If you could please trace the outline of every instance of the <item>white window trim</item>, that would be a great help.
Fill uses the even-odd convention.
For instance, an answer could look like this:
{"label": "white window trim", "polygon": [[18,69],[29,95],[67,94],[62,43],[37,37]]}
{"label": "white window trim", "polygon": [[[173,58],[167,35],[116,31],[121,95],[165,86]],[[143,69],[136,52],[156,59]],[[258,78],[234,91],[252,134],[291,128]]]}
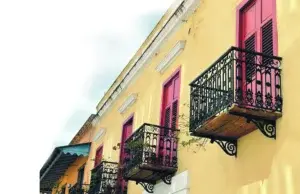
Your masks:
{"label": "white window trim", "polygon": [[180,40],[182,41],[178,41],[174,47],[171,50],[158,65],[157,64],[156,70],[162,74],[174,61],[178,55],[180,55],[184,49],[186,41]]}
{"label": "white window trim", "polygon": [[135,93],[133,94],[131,94],[123,103],[119,108],[118,110],[121,114],[123,113],[136,102],[137,98],[138,95]]}

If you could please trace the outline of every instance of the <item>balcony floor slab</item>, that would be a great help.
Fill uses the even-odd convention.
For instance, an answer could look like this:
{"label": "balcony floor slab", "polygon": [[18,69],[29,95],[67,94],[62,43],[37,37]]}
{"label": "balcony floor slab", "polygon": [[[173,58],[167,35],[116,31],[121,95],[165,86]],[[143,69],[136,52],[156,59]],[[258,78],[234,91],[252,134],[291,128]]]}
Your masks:
{"label": "balcony floor slab", "polygon": [[241,107],[234,103],[227,111],[224,111],[212,117],[196,130],[195,129],[195,134],[200,136],[204,136],[208,137],[209,136],[224,137],[224,139],[229,138],[237,139],[248,134],[257,129],[257,126],[253,122],[249,122],[248,118],[254,118],[270,120],[275,120],[283,115],[279,112],[273,112],[265,110],[258,109],[254,109],[247,107]]}

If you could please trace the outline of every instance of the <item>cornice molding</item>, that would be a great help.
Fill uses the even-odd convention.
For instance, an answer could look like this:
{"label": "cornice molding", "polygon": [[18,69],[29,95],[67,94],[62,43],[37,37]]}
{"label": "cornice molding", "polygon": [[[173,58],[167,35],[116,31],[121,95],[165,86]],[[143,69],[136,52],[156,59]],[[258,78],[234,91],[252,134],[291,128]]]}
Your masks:
{"label": "cornice molding", "polygon": [[83,135],[87,133],[93,126],[93,123],[95,119],[98,116],[94,114],[91,114],[89,117],[77,133],[73,138],[69,144],[69,145],[76,144],[79,142]]}

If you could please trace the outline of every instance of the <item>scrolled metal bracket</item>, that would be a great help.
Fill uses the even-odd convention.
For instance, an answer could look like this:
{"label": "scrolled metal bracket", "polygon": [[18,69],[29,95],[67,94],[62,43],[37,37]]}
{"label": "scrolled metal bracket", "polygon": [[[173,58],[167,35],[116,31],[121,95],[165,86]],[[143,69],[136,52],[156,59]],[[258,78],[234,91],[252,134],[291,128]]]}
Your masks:
{"label": "scrolled metal bracket", "polygon": [[136,182],[136,184],[140,184],[148,193],[153,193],[154,185],[155,184],[144,182]]}
{"label": "scrolled metal bracket", "polygon": [[167,175],[162,177],[162,181],[166,184],[170,185],[171,183],[172,178],[174,174],[169,174]]}
{"label": "scrolled metal bracket", "polygon": [[274,120],[257,119],[255,119],[257,118],[249,118],[248,117],[247,122],[253,122],[256,126],[265,136],[269,138],[273,138],[276,139],[276,121]]}
{"label": "scrolled metal bracket", "polygon": [[212,143],[216,142],[222,149],[226,154],[230,156],[234,156],[237,157],[237,140],[225,140],[215,139],[211,139],[211,143]]}

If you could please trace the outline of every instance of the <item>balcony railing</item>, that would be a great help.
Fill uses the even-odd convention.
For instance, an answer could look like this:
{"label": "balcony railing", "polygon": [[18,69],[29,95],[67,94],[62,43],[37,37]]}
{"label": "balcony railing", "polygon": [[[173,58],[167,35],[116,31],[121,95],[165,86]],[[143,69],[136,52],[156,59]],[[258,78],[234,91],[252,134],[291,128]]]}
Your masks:
{"label": "balcony railing", "polygon": [[[214,63],[191,83],[190,104],[190,132],[193,134],[201,134],[205,136],[205,133],[214,134],[217,129],[213,126],[216,129],[210,131],[198,130],[202,127],[207,125],[214,118],[219,114],[225,112],[246,117],[249,120],[262,118],[268,120],[274,120],[281,116],[282,108],[281,79],[281,72],[280,65],[282,58],[274,56],[268,56],[261,53],[246,50],[234,47],[232,47]],[[238,134],[237,137],[239,137],[246,134]],[[229,122],[219,120],[217,122]]]}
{"label": "balcony railing", "polygon": [[91,186],[90,187],[89,194],[126,194],[126,191],[122,191],[122,190],[121,186],[120,188],[118,183],[119,169],[119,164],[114,162],[102,161],[97,167],[92,170]]}
{"label": "balcony railing", "polygon": [[148,192],[152,192],[153,186],[157,180],[162,179],[165,183],[170,184],[171,178],[173,174],[177,171],[177,148],[178,140],[177,136],[178,130],[173,129],[156,125],[150,124],[145,123],[138,129],[126,140],[125,145],[126,158],[124,163],[124,167],[123,176],[126,180],[131,180],[135,181],[143,186]]}
{"label": "balcony railing", "polygon": [[89,185],[87,184],[81,184],[77,183],[73,185],[69,190],[69,194],[87,194],[87,192],[89,189]]}

